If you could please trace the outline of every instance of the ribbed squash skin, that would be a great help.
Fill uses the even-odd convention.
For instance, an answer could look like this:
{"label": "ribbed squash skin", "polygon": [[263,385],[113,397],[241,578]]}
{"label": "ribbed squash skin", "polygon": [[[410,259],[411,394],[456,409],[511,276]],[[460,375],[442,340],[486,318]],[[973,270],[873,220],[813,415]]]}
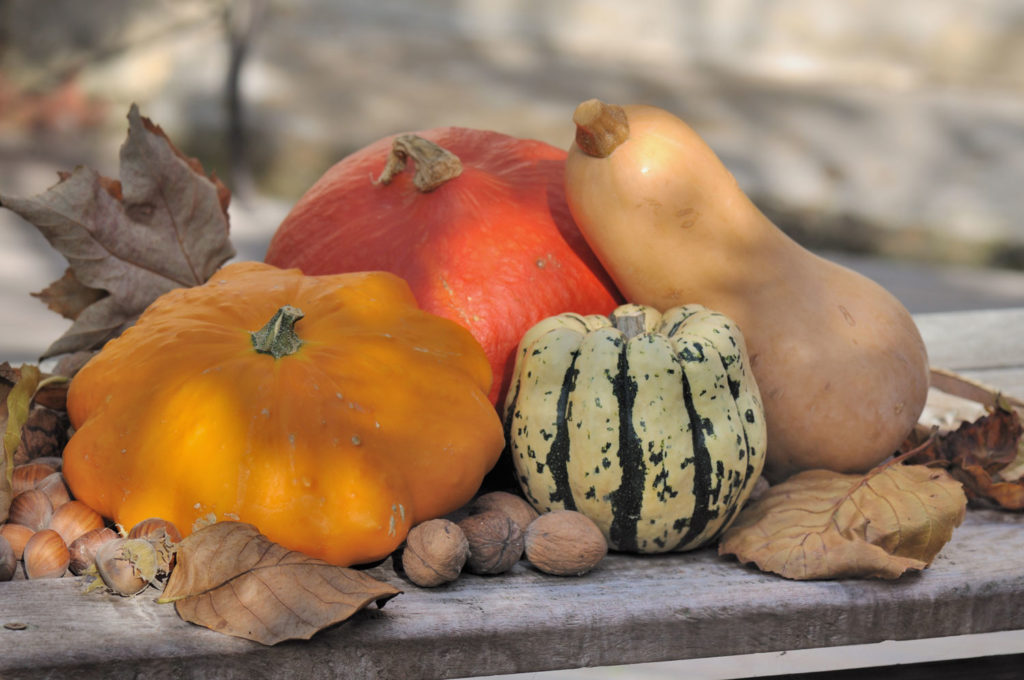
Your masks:
{"label": "ribbed squash skin", "polygon": [[506,432],[519,482],[528,500],[541,512],[570,508],[589,516],[603,530],[612,550],[645,553],[690,550],[713,541],[726,529],[750,493],[763,467],[767,434],[760,395],[750,369],[742,334],[727,317],[696,304],[677,307],[660,314],[652,307],[623,304],[609,316],[564,314],[547,318],[527,331],[520,344],[505,409]]}

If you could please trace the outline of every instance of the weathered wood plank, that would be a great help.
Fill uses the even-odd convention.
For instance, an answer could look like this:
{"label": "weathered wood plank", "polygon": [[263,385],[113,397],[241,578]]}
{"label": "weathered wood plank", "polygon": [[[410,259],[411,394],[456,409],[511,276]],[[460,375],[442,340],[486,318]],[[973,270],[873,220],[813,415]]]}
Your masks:
{"label": "weathered wood plank", "polygon": [[643,558],[615,555],[585,579],[564,579],[541,575],[522,563],[509,575],[489,578],[466,575],[450,587],[426,591],[397,580],[386,564],[374,570],[377,575],[401,584],[406,591],[381,610],[370,610],[308,642],[287,643],[271,648],[230,638],[179,621],[171,606],[155,604],[150,597],[127,600],[80,593],[77,578],[48,583],[23,581],[0,585],[0,623],[26,623],[26,630],[0,629],[0,677],[108,677],[253,678],[272,668],[294,678],[334,676],[369,678],[451,677],[703,657],[999,631],[1024,628],[1024,516],[974,510],[928,571],[894,581],[793,582],[761,573],[704,550],[691,554]]}
{"label": "weathered wood plank", "polygon": [[1024,343],[1021,339],[1024,332],[1024,309],[982,310],[966,312],[921,314],[914,317],[929,352],[929,359],[933,366],[958,371],[972,370],[983,371],[995,371],[1005,369],[1019,369],[1024,366]]}

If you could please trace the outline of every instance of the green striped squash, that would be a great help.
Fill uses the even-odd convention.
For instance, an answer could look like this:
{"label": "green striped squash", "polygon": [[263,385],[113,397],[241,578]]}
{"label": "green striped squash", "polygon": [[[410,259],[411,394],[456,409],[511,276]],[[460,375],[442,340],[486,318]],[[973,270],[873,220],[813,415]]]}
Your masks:
{"label": "green striped squash", "polygon": [[661,314],[650,306],[621,305],[609,317],[568,313],[546,318],[528,331],[520,342],[504,413],[506,432],[518,480],[528,500],[541,512],[562,509],[578,510],[599,524],[613,550],[644,553],[690,550],[714,541],[726,529],[751,492],[764,464],[766,433],[762,405],[739,328],[725,316],[696,304],[676,307]]}

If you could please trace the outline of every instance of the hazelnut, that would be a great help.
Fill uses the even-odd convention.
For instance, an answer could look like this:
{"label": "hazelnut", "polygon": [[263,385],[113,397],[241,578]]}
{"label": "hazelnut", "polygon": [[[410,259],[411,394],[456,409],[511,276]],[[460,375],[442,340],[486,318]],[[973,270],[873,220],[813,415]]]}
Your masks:
{"label": "hazelnut", "polygon": [[35,489],[46,494],[50,501],[53,508],[56,508],[70,500],[70,494],[67,487],[61,472],[55,472],[41,480],[36,484]]}
{"label": "hazelnut", "polygon": [[523,533],[531,522],[539,516],[539,512],[522,497],[509,492],[501,491],[494,491],[482,495],[473,500],[469,507],[470,514],[478,514],[490,510],[504,511],[515,522]]}
{"label": "hazelnut", "polygon": [[11,580],[16,572],[18,559],[16,558],[14,550],[9,541],[0,535],[0,582]]}
{"label": "hazelnut", "polygon": [[82,501],[73,500],[65,503],[56,508],[48,526],[59,533],[66,544],[70,546],[77,538],[91,530],[102,528],[104,524],[103,518],[94,510]]}
{"label": "hazelnut", "polygon": [[175,565],[177,544],[182,540],[182,535],[176,526],[169,521],[161,518],[149,518],[134,525],[128,533],[128,539],[144,539],[150,542],[156,550],[158,558],[157,571],[162,574],[169,574]]}
{"label": "hazelnut", "polygon": [[34,531],[39,531],[48,527],[53,513],[53,507],[49,498],[45,493],[36,489],[30,489],[15,496],[12,500],[9,510],[8,521],[15,524],[23,525]]}
{"label": "hazelnut", "polygon": [[528,528],[525,535],[525,552],[527,560],[540,571],[555,575],[583,575],[596,566],[608,552],[608,545],[605,536],[592,520],[579,512],[568,510],[557,510],[539,516]]}
{"label": "hazelnut", "polygon": [[422,587],[433,587],[454,581],[460,574],[469,556],[469,543],[462,529],[452,521],[445,519],[432,519],[417,525],[411,529],[406,539],[406,543],[401,555],[401,567],[411,582]]}
{"label": "hazelnut", "polygon": [[35,532],[30,528],[23,525],[12,523],[7,523],[0,526],[0,535],[8,541],[13,548],[17,561],[23,558],[24,549],[27,542]]}
{"label": "hazelnut", "polygon": [[471,515],[461,520],[458,524],[467,538],[470,552],[466,567],[467,571],[477,574],[498,574],[508,571],[523,556],[524,544],[523,534],[518,525],[505,512],[490,510],[477,514]]}
{"label": "hazelnut", "polygon": [[35,487],[38,482],[52,473],[56,472],[56,468],[49,465],[37,462],[30,462],[15,466],[12,472],[12,493],[16,495]]}
{"label": "hazelnut", "polygon": [[144,538],[148,540],[157,540],[159,541],[168,540],[172,543],[177,543],[182,540],[182,536],[179,530],[174,524],[167,520],[160,518],[150,518],[141,521],[134,525],[128,532],[128,538]]}
{"label": "hazelnut", "polygon": [[156,580],[158,558],[155,547],[148,541],[143,539],[116,538],[105,543],[98,548],[95,555],[95,568],[102,582],[110,591],[123,596],[130,596],[140,592]]}
{"label": "hazelnut", "polygon": [[69,568],[73,574],[80,575],[86,572],[95,562],[95,555],[100,546],[109,541],[118,538],[118,534],[112,529],[108,527],[103,527],[86,532],[76,539],[68,546],[71,558]]}
{"label": "hazelnut", "polygon": [[44,529],[35,533],[26,543],[23,556],[23,562],[26,577],[30,579],[59,578],[63,576],[67,570],[70,562],[70,554],[68,548],[59,534],[51,529]]}

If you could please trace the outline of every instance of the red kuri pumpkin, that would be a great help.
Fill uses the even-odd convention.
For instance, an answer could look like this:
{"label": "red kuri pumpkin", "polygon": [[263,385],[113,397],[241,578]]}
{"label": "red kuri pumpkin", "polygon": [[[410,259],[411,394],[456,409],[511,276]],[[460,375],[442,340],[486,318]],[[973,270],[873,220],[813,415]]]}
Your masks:
{"label": "red kuri pumpkin", "polygon": [[458,322],[469,329],[484,349],[494,371],[491,403],[500,404],[509,383],[516,346],[524,331],[542,319],[557,313],[608,314],[621,300],[614,286],[583,239],[571,217],[563,194],[565,151],[539,141],[521,139],[489,131],[449,127],[381,139],[336,163],[297,203],[272,238],[265,260],[279,267],[297,267],[309,275],[385,269],[407,280],[422,309]]}

